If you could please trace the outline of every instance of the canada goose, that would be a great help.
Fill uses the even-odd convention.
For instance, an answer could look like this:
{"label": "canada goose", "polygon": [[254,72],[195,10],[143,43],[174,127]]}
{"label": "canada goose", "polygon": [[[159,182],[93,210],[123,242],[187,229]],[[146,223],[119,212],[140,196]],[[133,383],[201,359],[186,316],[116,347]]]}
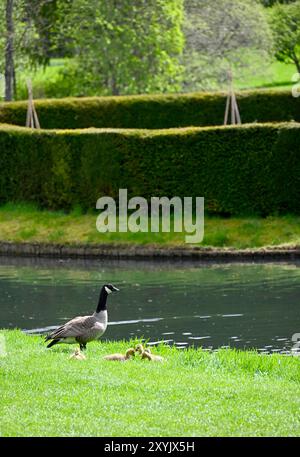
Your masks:
{"label": "canada goose", "polygon": [[69,321],[52,332],[45,338],[45,341],[52,340],[46,347],[49,348],[56,344],[66,343],[67,344],[74,344],[78,343],[80,346],[80,350],[85,349],[88,342],[99,339],[104,333],[107,327],[107,319],[108,321],[106,303],[108,294],[120,290],[111,284],[102,286],[96,311],[90,316],[82,316],[76,317]]}
{"label": "canada goose", "polygon": [[114,361],[126,361],[130,359],[130,357],[135,355],[135,349],[131,348],[129,348],[126,352],[125,354],[117,353],[105,356],[104,358],[105,360]]}
{"label": "canada goose", "polygon": [[163,357],[156,355],[152,354],[150,348],[144,348],[142,344],[138,344],[135,348],[135,351],[140,353],[142,359],[146,359],[146,358],[151,361],[163,362],[165,360]]}
{"label": "canada goose", "polygon": [[143,359],[147,359],[151,361],[159,362],[163,362],[166,360],[162,357],[151,353],[150,349],[145,349],[141,354],[141,358]]}
{"label": "canada goose", "polygon": [[135,351],[138,352],[140,353],[138,354],[142,354],[142,353],[144,350],[144,346],[141,344],[139,344],[135,346]]}
{"label": "canada goose", "polygon": [[70,359],[85,360],[86,358],[86,357],[81,351],[80,353],[80,349],[76,348],[75,352],[69,357]]}

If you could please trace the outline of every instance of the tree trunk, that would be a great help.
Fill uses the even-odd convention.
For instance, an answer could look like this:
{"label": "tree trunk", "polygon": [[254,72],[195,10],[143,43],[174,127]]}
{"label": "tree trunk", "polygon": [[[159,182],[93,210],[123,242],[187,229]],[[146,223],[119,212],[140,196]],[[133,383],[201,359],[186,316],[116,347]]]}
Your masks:
{"label": "tree trunk", "polygon": [[13,4],[14,0],[6,0],[6,33],[5,56],[5,100],[10,102],[13,98],[14,74],[14,42],[13,44],[14,38],[13,9]]}
{"label": "tree trunk", "polygon": [[115,77],[113,76],[112,75],[111,81],[111,85],[112,95],[117,96],[120,94],[116,81]]}
{"label": "tree trunk", "polygon": [[298,72],[300,75],[300,63],[298,59],[296,58],[295,60],[295,64]]}
{"label": "tree trunk", "polygon": [[17,96],[16,76],[15,69],[14,61],[13,63],[13,96],[15,100]]}
{"label": "tree trunk", "polygon": [[298,56],[295,48],[294,48],[288,57],[293,61],[297,69],[297,71],[300,75],[300,59],[299,61]]}

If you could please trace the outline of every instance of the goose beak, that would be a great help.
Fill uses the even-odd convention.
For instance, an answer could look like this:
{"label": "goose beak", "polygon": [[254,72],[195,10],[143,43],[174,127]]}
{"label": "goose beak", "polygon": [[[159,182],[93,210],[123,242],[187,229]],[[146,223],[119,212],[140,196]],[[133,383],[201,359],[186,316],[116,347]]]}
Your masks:
{"label": "goose beak", "polygon": [[113,286],[113,292],[118,292],[119,290],[117,287]]}

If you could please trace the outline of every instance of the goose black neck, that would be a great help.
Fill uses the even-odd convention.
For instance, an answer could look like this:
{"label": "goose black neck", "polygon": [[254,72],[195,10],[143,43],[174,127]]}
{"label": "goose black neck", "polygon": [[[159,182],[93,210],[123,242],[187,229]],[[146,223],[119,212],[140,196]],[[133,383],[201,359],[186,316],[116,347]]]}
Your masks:
{"label": "goose black neck", "polygon": [[99,298],[98,305],[96,311],[98,313],[107,309],[106,306],[107,297],[108,295],[104,287],[101,290]]}

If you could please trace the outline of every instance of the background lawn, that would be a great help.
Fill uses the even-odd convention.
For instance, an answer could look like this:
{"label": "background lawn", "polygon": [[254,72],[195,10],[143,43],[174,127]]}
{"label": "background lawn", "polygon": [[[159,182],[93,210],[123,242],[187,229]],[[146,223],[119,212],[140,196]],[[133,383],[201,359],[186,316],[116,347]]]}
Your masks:
{"label": "background lawn", "polygon": [[[32,78],[35,98],[56,98],[76,95],[76,89],[73,88],[74,82],[72,79],[72,75],[68,78],[64,77],[65,69],[67,65],[72,65],[72,59],[64,58],[60,59],[52,59],[50,65],[44,68],[40,66],[34,73],[30,72],[24,72],[20,75],[20,79],[17,94],[17,100],[26,100],[28,97],[26,82],[27,78]],[[259,88],[288,89],[293,87],[292,76],[298,72],[294,64],[287,64],[274,60],[267,68],[265,74],[254,75],[252,74],[241,79],[235,77],[234,86],[237,90]],[[94,95],[100,95],[96,91]]]}

